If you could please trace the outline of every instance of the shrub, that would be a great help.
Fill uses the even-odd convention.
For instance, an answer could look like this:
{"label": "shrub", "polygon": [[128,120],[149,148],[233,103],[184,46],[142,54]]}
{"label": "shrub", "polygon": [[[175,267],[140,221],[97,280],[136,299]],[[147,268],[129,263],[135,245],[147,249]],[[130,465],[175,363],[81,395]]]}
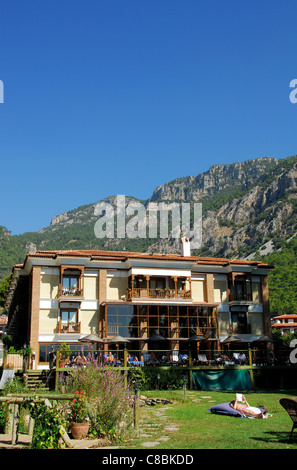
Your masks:
{"label": "shrub", "polygon": [[0,433],[4,433],[5,429],[6,417],[6,413],[7,405],[4,403],[0,403]]}
{"label": "shrub", "polygon": [[92,431],[99,437],[107,436],[111,438],[120,438],[133,422],[132,395],[130,388],[127,384],[127,376],[122,374],[120,370],[112,367],[104,366],[99,365],[89,357],[85,367],[72,368],[66,380],[68,391],[84,390],[87,398],[87,406]]}
{"label": "shrub", "polygon": [[35,420],[33,435],[31,443],[31,448],[36,449],[57,449],[62,447],[61,438],[63,434],[62,427],[64,424],[61,417],[61,412],[56,405],[49,407],[46,405],[44,401],[35,401],[33,400],[28,402],[27,406],[29,409],[31,417]]}
{"label": "shrub", "polygon": [[[139,382],[141,390],[150,390],[159,388],[161,390],[173,390],[182,389],[183,385],[183,377],[185,373],[184,371],[178,368],[174,368],[169,370],[160,370],[154,367],[141,368],[139,367],[129,368],[128,376],[131,383]],[[158,374],[160,374],[160,378],[158,381]]]}

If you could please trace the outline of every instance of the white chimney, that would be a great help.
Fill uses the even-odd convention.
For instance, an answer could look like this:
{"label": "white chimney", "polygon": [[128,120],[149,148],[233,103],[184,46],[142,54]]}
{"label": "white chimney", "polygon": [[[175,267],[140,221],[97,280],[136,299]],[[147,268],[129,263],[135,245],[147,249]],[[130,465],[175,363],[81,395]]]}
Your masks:
{"label": "white chimney", "polygon": [[190,246],[190,242],[189,238],[185,237],[182,237],[181,240],[181,256],[191,256]]}

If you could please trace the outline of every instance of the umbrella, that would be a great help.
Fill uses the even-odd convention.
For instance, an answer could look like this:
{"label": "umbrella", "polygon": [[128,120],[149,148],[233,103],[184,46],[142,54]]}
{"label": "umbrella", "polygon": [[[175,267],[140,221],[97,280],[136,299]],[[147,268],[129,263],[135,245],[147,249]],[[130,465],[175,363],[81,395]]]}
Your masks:
{"label": "umbrella", "polygon": [[158,334],[154,334],[154,335],[146,339],[146,342],[154,342],[168,340],[168,338],[166,338]]}
{"label": "umbrella", "polygon": [[264,336],[261,336],[252,342],[274,342],[273,338],[271,338],[267,336],[263,335]]}
{"label": "umbrella", "polygon": [[99,342],[97,343],[101,343],[105,342],[96,335],[94,334],[90,334],[81,338],[79,341],[84,342],[89,342],[94,343]]}
{"label": "umbrella", "polygon": [[198,342],[205,341],[208,339],[206,338],[205,337],[200,335],[195,334],[191,336],[191,337],[187,339],[187,342]]}
{"label": "umbrella", "polygon": [[235,335],[230,335],[222,341],[222,343],[226,344],[234,342],[242,342],[241,338],[240,338]]}
{"label": "umbrella", "polygon": [[130,340],[119,335],[117,335],[115,336],[107,339],[108,343],[115,343],[117,348],[117,358],[118,360],[118,356],[119,344],[124,343],[125,346],[124,347],[126,350],[126,343],[130,343]]}
{"label": "umbrella", "polygon": [[110,343],[118,343],[116,344],[123,343],[128,343],[131,341],[127,338],[125,338],[119,335],[117,335],[111,338],[107,338],[107,341]]}

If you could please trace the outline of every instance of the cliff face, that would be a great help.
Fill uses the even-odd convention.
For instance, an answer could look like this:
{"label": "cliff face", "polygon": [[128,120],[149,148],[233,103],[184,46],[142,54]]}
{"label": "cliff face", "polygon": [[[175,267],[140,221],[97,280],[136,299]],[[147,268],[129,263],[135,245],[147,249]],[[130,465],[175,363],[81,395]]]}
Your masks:
{"label": "cliff face", "polygon": [[[268,252],[273,249],[278,238],[288,240],[297,233],[297,156],[279,160],[268,157],[227,165],[214,165],[207,171],[196,176],[180,178],[157,187],[147,201],[139,201],[146,205],[150,202],[201,202],[203,215],[202,247],[194,253],[200,255],[242,258],[253,257],[257,250]],[[179,241],[170,237],[166,239],[97,239],[94,234],[94,225],[98,218],[94,211],[97,203],[92,203],[53,217],[51,224],[38,232],[24,234],[17,236],[10,236],[5,227],[0,234],[0,257],[1,261],[0,276],[11,271],[12,264],[23,261],[25,255],[31,248],[44,250],[57,249],[100,249],[146,251],[179,252]],[[116,196],[110,196],[103,201],[115,206]],[[137,200],[132,197],[126,197],[126,204]]]}
{"label": "cliff face", "polygon": [[[206,172],[194,178],[190,177],[173,181],[156,188],[150,200],[185,201],[198,201],[202,203],[203,213],[203,223],[202,246],[198,253],[212,256],[235,257],[243,258],[252,256],[254,253],[270,241],[270,249],[273,249],[273,239],[279,238],[287,239],[295,235],[297,228],[296,211],[297,199],[297,157],[292,157],[287,159],[279,160],[267,157],[229,165],[215,165]],[[153,245],[154,252],[160,246],[165,249],[164,242]],[[177,243],[171,240],[171,248],[177,249]]]}
{"label": "cliff face", "polygon": [[184,201],[192,200],[197,202],[206,197],[210,197],[215,195],[222,191],[237,188],[235,189],[246,190],[253,185],[257,180],[273,169],[278,165],[278,160],[270,157],[250,160],[240,163],[235,163],[228,165],[214,165],[208,171],[198,175],[197,177],[189,176],[184,178],[180,178],[157,187],[150,198],[151,201],[167,200]]}

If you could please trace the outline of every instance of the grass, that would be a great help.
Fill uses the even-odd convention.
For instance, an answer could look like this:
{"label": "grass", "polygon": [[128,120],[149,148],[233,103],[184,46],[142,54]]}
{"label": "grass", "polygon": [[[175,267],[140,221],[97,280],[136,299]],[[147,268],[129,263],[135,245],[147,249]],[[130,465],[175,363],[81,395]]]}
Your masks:
{"label": "grass", "polygon": [[[287,393],[283,392],[273,393],[245,393],[248,402],[255,407],[257,403],[266,405],[269,411],[273,416],[262,420],[258,419],[238,418],[213,414],[207,411],[212,405],[230,401],[235,398],[235,392],[219,392],[187,391],[185,401],[182,391],[152,391],[143,393],[147,396],[154,397],[167,398],[174,400],[174,404],[139,407],[139,429],[135,438],[123,447],[128,448],[143,448],[145,442],[155,442],[161,437],[169,437],[167,441],[160,440],[158,446],[152,445],[156,450],[163,449],[297,449],[297,431],[294,431],[293,438],[289,441],[289,434],[292,426],[292,422],[286,411],[279,405],[279,399],[285,397],[296,396],[297,392]],[[179,429],[175,431],[165,430],[166,426],[175,426]],[[150,437],[141,437],[149,429]]]}

